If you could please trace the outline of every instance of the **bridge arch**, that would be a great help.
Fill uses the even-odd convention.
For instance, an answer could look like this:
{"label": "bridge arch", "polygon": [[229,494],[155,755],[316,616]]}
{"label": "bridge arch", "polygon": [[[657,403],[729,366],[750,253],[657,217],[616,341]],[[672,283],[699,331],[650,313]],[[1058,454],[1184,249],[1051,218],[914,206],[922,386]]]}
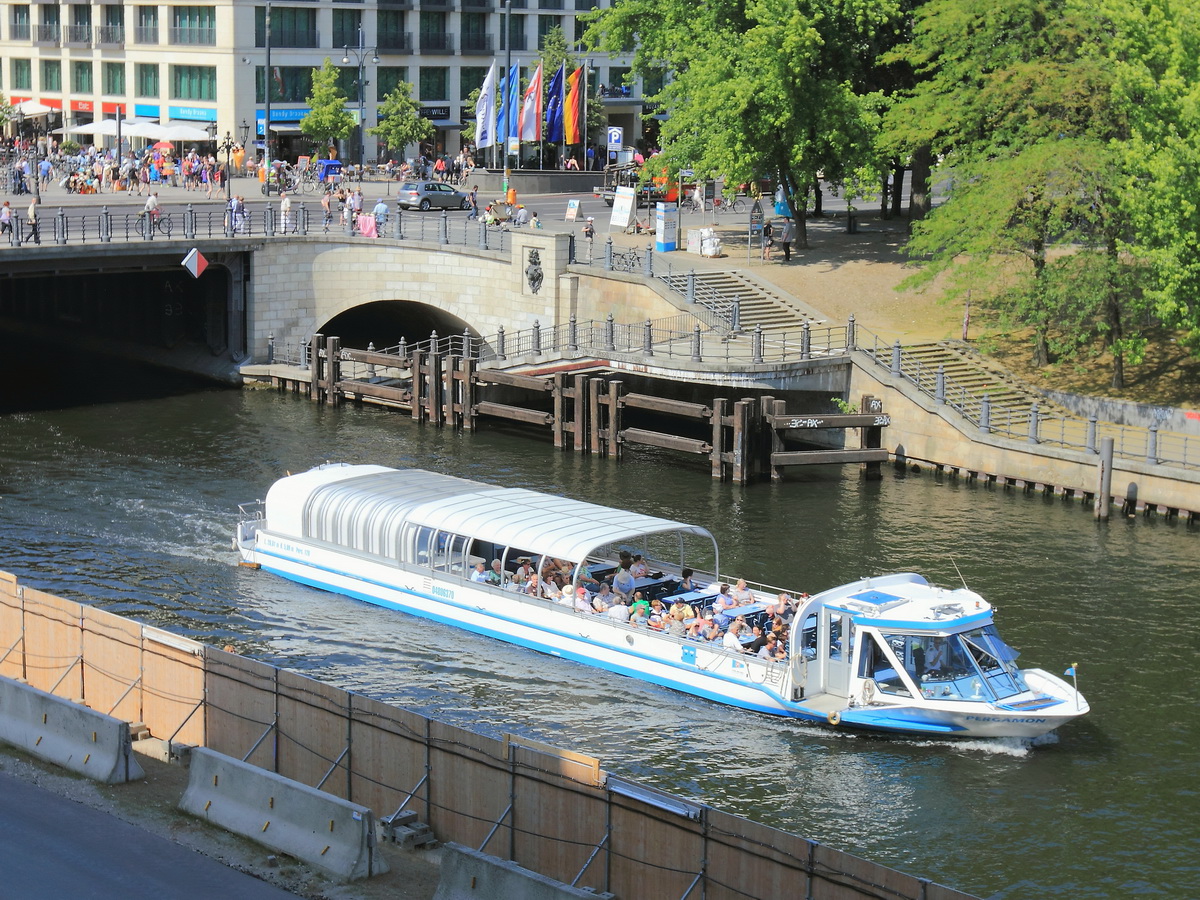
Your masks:
{"label": "bridge arch", "polygon": [[410,344],[428,339],[434,330],[442,337],[467,333],[474,337],[480,337],[479,331],[462,318],[443,308],[417,300],[393,299],[370,301],[345,309],[323,322],[318,323],[316,330],[322,334],[340,337],[344,346],[364,348],[373,343],[376,348],[396,346],[401,339]]}

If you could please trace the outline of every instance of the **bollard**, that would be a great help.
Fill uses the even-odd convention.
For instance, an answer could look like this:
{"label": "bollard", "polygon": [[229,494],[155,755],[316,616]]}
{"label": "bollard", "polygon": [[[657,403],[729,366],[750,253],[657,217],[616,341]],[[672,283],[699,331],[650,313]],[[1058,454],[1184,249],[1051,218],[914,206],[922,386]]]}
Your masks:
{"label": "bollard", "polygon": [[611,313],[606,317],[605,328],[605,347],[606,351],[615,351],[615,326],[614,317]]}
{"label": "bollard", "polygon": [[946,378],[944,365],[939,365],[936,376],[935,395],[935,401],[939,404],[944,404],[946,401]]}
{"label": "bollard", "polygon": [[54,224],[54,235],[56,244],[63,245],[67,244],[67,220],[64,210],[60,207],[55,215]]}
{"label": "bollard", "polygon": [[576,237],[572,232],[568,236],[568,264],[576,264]]}
{"label": "bollard", "polygon": [[397,354],[400,359],[406,359],[408,355],[407,348],[407,342],[405,337],[402,336],[398,344]]}
{"label": "bollard", "polygon": [[505,329],[503,325],[498,327],[497,336],[497,358],[501,360],[506,360],[505,347]]}
{"label": "bollard", "polygon": [[573,312],[569,319],[568,332],[568,350],[575,351],[579,350],[578,343],[577,317]]}
{"label": "bollard", "polygon": [[301,235],[307,235],[309,228],[309,213],[302,200],[298,208],[296,232]]}
{"label": "bollard", "polygon": [[653,332],[651,319],[647,319],[644,324],[643,337],[643,354],[648,357],[654,356],[653,349]]}
{"label": "bollard", "polygon": [[535,320],[532,330],[532,353],[538,356],[541,352],[541,343],[540,322]]}
{"label": "bollard", "polygon": [[856,321],[855,317],[852,313],[848,320],[847,329],[847,342],[846,349],[853,352],[856,348]]}
{"label": "bollard", "polygon": [[1152,465],[1157,465],[1159,462],[1157,449],[1158,439],[1158,422],[1149,427],[1147,435],[1147,451],[1146,462]]}
{"label": "bollard", "polygon": [[985,395],[981,400],[980,411],[979,431],[985,433],[990,433],[991,429],[990,424],[990,410],[991,404],[990,397]]}
{"label": "bollard", "polygon": [[643,273],[646,278],[653,278],[653,244],[648,244],[645,253],[643,260]]}
{"label": "bollard", "polygon": [[732,301],[731,306],[730,331],[735,334],[741,332],[740,313],[740,298]]}
{"label": "bollard", "polygon": [[902,373],[902,349],[900,341],[897,339],[894,343],[892,349],[891,375],[894,377],[900,377]]}
{"label": "bollard", "polygon": [[1088,452],[1097,453],[1096,436],[1097,438],[1097,417],[1094,415],[1089,417],[1088,421],[1087,432],[1086,445]]}
{"label": "bollard", "polygon": [[147,212],[141,213],[143,224],[143,236],[145,240],[150,241],[154,240],[154,234],[155,230],[154,223],[154,218]]}
{"label": "bollard", "polygon": [[439,224],[439,244],[444,245],[449,244],[448,211],[443,208]]}
{"label": "bollard", "polygon": [[692,339],[692,351],[691,358],[693,362],[701,362],[701,328],[699,323],[695,324]]}
{"label": "bollard", "polygon": [[479,249],[484,250],[488,249],[487,234],[487,226],[485,222],[480,219],[477,224],[478,226],[478,245]]}
{"label": "bollard", "polygon": [[183,218],[184,234],[185,239],[194,239],[196,235],[196,214],[192,204],[188,203],[185,209]]}
{"label": "bollard", "polygon": [[811,359],[811,326],[808,320],[802,322],[801,331],[801,359]]}
{"label": "bollard", "polygon": [[268,334],[267,343],[267,365],[273,365],[275,358],[275,336],[273,332]]}
{"label": "bollard", "polygon": [[1113,437],[1104,437],[1101,442],[1100,455],[1097,474],[1098,484],[1094,507],[1095,517],[1103,521],[1108,521],[1111,503],[1111,483],[1114,442]]}
{"label": "bollard", "polygon": [[1028,439],[1030,443],[1035,444],[1040,443],[1039,429],[1040,423],[1040,417],[1039,406],[1036,402],[1031,404],[1029,416],[1029,428]]}
{"label": "bollard", "polygon": [[17,247],[22,246],[22,223],[19,215],[14,214],[13,219],[12,246]]}
{"label": "bollard", "polygon": [[764,363],[763,349],[764,337],[761,323],[755,326],[752,341],[753,351],[752,361],[757,364]]}
{"label": "bollard", "polygon": [[102,207],[99,219],[98,227],[100,240],[104,243],[110,243],[112,239],[112,218],[107,205]]}
{"label": "bollard", "polygon": [[696,304],[696,274],[694,269],[687,273],[686,294],[687,303],[692,304]]}
{"label": "bollard", "polygon": [[612,272],[614,263],[613,254],[613,242],[610,235],[607,239],[605,249],[605,262],[604,267],[607,272]]}
{"label": "bollard", "polygon": [[265,228],[265,234],[268,236],[275,236],[277,233],[277,224],[275,210],[268,206],[265,210],[264,214],[265,218],[264,224]]}

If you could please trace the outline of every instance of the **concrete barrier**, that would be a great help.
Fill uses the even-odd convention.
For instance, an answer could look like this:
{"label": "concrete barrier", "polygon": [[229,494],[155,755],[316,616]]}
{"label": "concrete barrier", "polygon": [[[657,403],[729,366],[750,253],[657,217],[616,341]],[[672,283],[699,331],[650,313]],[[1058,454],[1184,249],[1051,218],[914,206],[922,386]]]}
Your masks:
{"label": "concrete barrier", "polygon": [[354,880],[389,871],[377,849],[373,811],[303,784],[205,748],[196,747],[191,752],[189,784],[179,805],[183,810],[233,832],[308,863],[337,879]]}
{"label": "concrete barrier", "polygon": [[439,885],[433,900],[479,900],[483,898],[518,898],[522,900],[564,900],[568,898],[589,898],[593,900],[612,900],[614,894],[586,888],[574,887],[523,868],[514,862],[502,859],[453,843],[446,843],[444,847]]}
{"label": "concrete barrier", "polygon": [[20,748],[35,756],[106,784],[122,783],[143,778],[144,772],[133,756],[129,723],[8,678],[0,678],[0,740]]}

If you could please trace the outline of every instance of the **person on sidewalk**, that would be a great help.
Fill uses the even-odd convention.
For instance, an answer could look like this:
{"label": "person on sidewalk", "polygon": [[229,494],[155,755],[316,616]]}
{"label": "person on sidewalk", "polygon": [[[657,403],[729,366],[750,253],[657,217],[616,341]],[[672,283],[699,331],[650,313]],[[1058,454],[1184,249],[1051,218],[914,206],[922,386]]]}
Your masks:
{"label": "person on sidewalk", "polygon": [[31,240],[36,244],[40,244],[40,235],[38,217],[38,197],[34,196],[31,200],[27,210],[27,233],[26,240]]}
{"label": "person on sidewalk", "polygon": [[288,233],[292,231],[292,201],[290,196],[287,191],[280,191],[280,229],[282,233]]}
{"label": "person on sidewalk", "polygon": [[778,239],[782,247],[784,256],[784,263],[790,262],[791,244],[795,237],[795,227],[791,217],[785,217],[780,229]]}

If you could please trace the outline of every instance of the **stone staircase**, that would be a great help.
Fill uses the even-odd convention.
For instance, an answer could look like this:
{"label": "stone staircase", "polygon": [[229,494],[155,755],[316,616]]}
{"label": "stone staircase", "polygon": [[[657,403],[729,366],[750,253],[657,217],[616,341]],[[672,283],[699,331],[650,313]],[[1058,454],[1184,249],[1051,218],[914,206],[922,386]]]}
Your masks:
{"label": "stone staircase", "polygon": [[[695,272],[695,288],[697,299],[713,308],[721,309],[736,300],[739,304],[739,315],[741,330],[750,331],[760,324],[764,331],[774,332],[787,331],[798,332],[804,321],[814,326],[824,324],[824,319],[813,310],[803,308],[793,298],[771,285],[763,283],[741,271],[699,270]],[[661,279],[681,295],[687,293],[687,273],[672,272]]]}

